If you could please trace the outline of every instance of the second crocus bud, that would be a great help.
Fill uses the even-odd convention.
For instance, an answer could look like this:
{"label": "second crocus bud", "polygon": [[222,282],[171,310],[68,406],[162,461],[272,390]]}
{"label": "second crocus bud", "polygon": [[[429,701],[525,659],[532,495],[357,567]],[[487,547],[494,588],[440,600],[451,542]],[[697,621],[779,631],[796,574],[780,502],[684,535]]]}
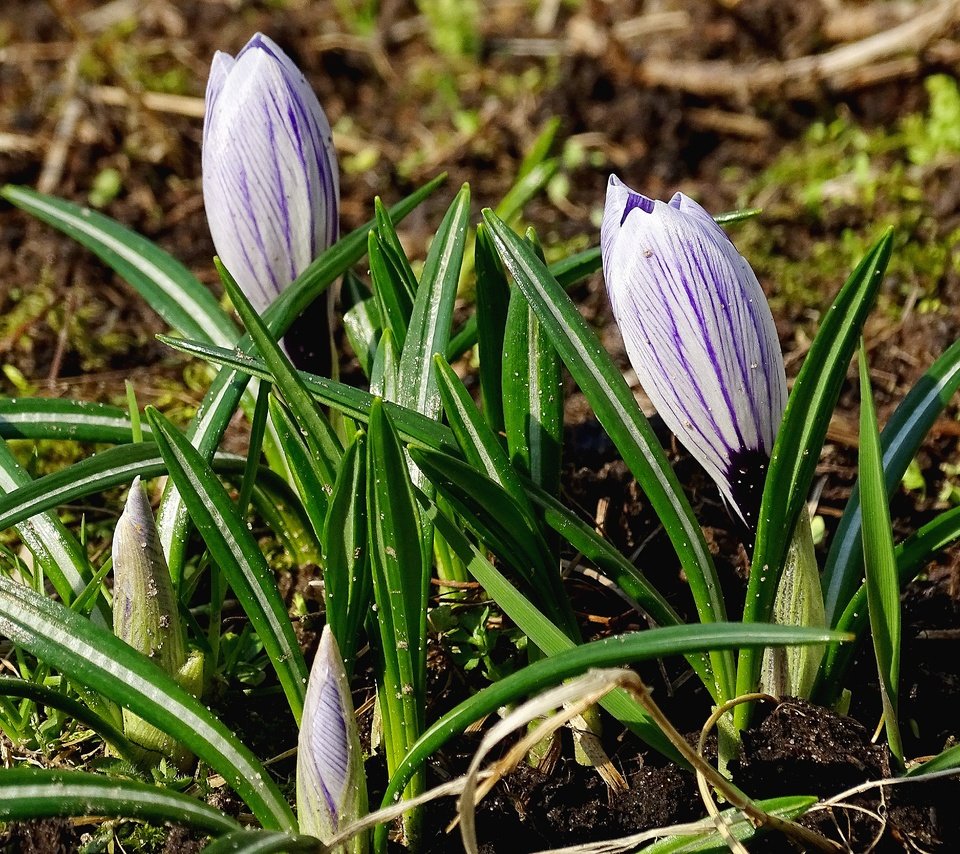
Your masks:
{"label": "second crocus bud", "polygon": [[667,203],[646,198],[610,176],[601,233],[604,275],[614,314],[631,363],[643,387],[670,429],[717,483],[727,504],[750,528],[754,528],[766,470],[787,398],[784,364],[772,315],[756,276],[724,232],[701,206],[679,192]]}
{"label": "second crocus bud", "polygon": [[262,312],[312,261],[338,238],[339,177],[330,126],[317,98],[299,69],[272,40],[258,32],[235,57],[219,51],[214,55],[207,87],[202,154],[203,194],[209,225],[217,253],[257,310]]}
{"label": "second crocus bud", "polygon": [[[755,274],[724,232],[701,206],[679,192],[667,203],[645,197],[610,176],[601,233],[603,269],[610,300],[632,366],[665,423],[716,482],[729,507],[754,534],[768,466],[787,400],[784,364],[773,317]],[[778,588],[773,619],[782,625],[823,626],[825,617],[808,516],[805,512],[796,527]],[[810,646],[766,651],[761,684],[765,691],[806,696],[812,687],[823,649]]]}
{"label": "second crocus bud", "polygon": [[[367,795],[363,761],[349,684],[337,643],[329,626],[325,626],[309,678],[298,743],[297,776],[297,804],[300,830],[327,843],[350,823],[365,815],[367,810]],[[336,851],[360,854],[368,849],[367,833],[361,833]]]}
{"label": "second crocus bud", "polygon": [[[168,568],[160,545],[154,518],[148,499],[138,477],[134,480],[115,530],[112,549],[113,578],[113,618],[114,634],[135,649],[151,658],[166,673],[192,694],[199,695],[202,683],[203,660],[200,655],[188,656],[183,628]],[[130,741],[147,751],[171,758],[182,769],[193,760],[188,751],[173,738],[125,709],[123,713],[124,731]]]}

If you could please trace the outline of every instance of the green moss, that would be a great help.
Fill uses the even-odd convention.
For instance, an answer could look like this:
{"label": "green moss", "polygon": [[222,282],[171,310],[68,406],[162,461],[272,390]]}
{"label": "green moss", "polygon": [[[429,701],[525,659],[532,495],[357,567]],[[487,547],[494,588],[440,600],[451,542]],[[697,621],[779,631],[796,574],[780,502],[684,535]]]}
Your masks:
{"label": "green moss", "polygon": [[875,239],[888,226],[894,227],[896,243],[880,305],[896,316],[908,296],[917,295],[919,310],[940,311],[940,288],[946,277],[957,272],[960,230],[944,232],[934,207],[936,199],[930,192],[936,170],[960,158],[960,95],[955,81],[940,75],[926,80],[931,102],[926,112],[907,116],[894,128],[867,129],[844,117],[813,125],[802,140],[788,147],[761,175],[746,184],[739,202],[742,207],[763,207],[761,218],[737,226],[733,237],[762,280],[770,286],[774,303],[789,314],[824,306]]}
{"label": "green moss", "polygon": [[921,165],[934,162],[940,158],[960,154],[960,90],[955,79],[944,75],[933,75],[924,82],[929,98],[929,110],[926,116],[915,115],[907,117],[902,124],[902,130],[909,157],[912,162]]}

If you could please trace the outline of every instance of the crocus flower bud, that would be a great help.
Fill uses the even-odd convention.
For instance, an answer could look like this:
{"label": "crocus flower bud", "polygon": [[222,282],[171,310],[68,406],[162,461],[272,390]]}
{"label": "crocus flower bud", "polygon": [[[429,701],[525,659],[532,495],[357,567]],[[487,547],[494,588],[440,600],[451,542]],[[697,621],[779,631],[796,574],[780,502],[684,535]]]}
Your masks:
{"label": "crocus flower bud", "polygon": [[[367,813],[367,797],[363,761],[349,684],[337,643],[329,626],[325,626],[309,679],[298,741],[297,782],[297,800],[300,832],[315,836],[326,843],[348,824]],[[367,835],[363,832],[337,851],[359,854],[367,850]]]}
{"label": "crocus flower bud", "polygon": [[217,253],[258,312],[264,310],[311,262],[337,239],[339,194],[338,173],[330,126],[317,98],[298,68],[272,40],[257,32],[235,58],[220,51],[214,55],[207,87],[202,156],[203,192],[208,221]]}
{"label": "crocus flower bud", "polygon": [[754,529],[767,466],[787,398],[784,365],[773,318],[755,274],[723,231],[702,207],[679,192],[667,203],[646,198],[610,176],[601,233],[603,269],[615,319],[621,331],[628,356],[641,384],[667,425],[716,482],[726,502],[749,527]]}
{"label": "crocus flower bud", "polygon": [[[139,477],[133,481],[124,509],[115,528],[112,550],[113,586],[113,623],[115,635],[140,652],[152,658],[159,667],[194,695],[199,694],[202,681],[202,657],[187,655],[185,637],[169,572],[160,544],[153,514]],[[173,738],[125,709],[123,715],[125,733],[130,740],[145,749],[171,758],[183,768],[192,760],[188,752]]]}

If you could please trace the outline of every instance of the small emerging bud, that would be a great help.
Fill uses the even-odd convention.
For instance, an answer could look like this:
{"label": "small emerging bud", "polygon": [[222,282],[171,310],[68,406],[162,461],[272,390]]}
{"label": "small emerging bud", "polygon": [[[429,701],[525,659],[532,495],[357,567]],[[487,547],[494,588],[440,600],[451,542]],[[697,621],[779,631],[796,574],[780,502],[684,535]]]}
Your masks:
{"label": "small emerging bud", "polygon": [[[159,541],[154,517],[139,477],[134,480],[115,530],[112,549],[114,582],[113,617],[114,634],[138,651],[152,658],[160,668],[193,694],[199,695],[198,667],[202,673],[202,657],[187,656],[185,639],[170,575]],[[176,740],[125,709],[123,715],[125,733],[131,741],[147,750],[170,756],[181,768],[190,762],[190,756]]]}
{"label": "small emerging bud", "polygon": [[[338,646],[329,626],[325,626],[309,679],[298,743],[297,782],[297,799],[300,830],[327,842],[348,824],[364,815],[367,809],[367,796],[363,762],[350,689]],[[338,851],[359,854],[367,850],[367,837],[365,833],[355,837]]]}
{"label": "small emerging bud", "polygon": [[[773,610],[773,622],[782,625],[826,627],[826,619],[819,571],[817,565],[808,510],[803,508],[784,560],[784,568],[778,587]],[[826,647],[817,645],[766,648],[764,652],[760,677],[760,690],[775,696],[810,697]]]}

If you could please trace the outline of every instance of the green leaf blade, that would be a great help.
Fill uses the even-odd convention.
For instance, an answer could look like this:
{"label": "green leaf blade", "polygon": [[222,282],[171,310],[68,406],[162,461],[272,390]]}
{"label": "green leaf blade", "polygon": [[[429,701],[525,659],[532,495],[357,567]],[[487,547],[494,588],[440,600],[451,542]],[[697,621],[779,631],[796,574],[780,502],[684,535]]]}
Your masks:
{"label": "green leaf blade", "polygon": [[874,650],[878,668],[883,712],[889,746],[896,759],[903,764],[903,753],[897,716],[901,630],[900,597],[891,521],[884,482],[879,433],[865,352],[861,344],[859,367],[861,388],[860,451],[859,466],[863,507],[863,544],[867,599]]}
{"label": "green leaf blade", "polygon": [[160,823],[170,822],[185,825],[200,831],[216,835],[235,832],[240,828],[238,822],[217,809],[195,798],[156,786],[125,779],[119,779],[78,771],[18,767],[0,769],[0,821],[34,820],[45,817],[70,817],[99,816],[113,818],[133,818]]}
{"label": "green leaf blade", "polygon": [[[271,334],[279,338],[287,331],[297,317],[304,312],[327,287],[361,258],[365,250],[367,234],[374,223],[369,223],[342,238],[314,261],[279,296],[264,313],[263,317]],[[208,391],[188,432],[191,441],[206,459],[212,456],[249,382],[249,376],[229,370],[221,370]],[[188,518],[184,505],[176,490],[169,487],[162,500],[157,521],[160,539],[174,578],[178,579],[183,564]],[[390,209],[391,215],[398,219],[407,215],[442,184],[446,177],[442,174],[414,192]],[[248,353],[253,344],[246,338],[236,345],[242,353]]]}
{"label": "green leaf blade", "polygon": [[[384,805],[391,803],[401,787],[404,777],[451,738],[475,721],[503,706],[594,668],[617,667],[640,661],[712,650],[794,644],[820,644],[849,638],[831,630],[753,624],[715,623],[659,628],[612,637],[574,647],[558,648],[546,643],[547,648],[554,650],[551,655],[481,690],[435,723],[424,733],[405,758],[402,769],[393,776],[384,797]],[[557,632],[558,643],[563,635]]]}
{"label": "green leaf blade", "polygon": [[468,221],[470,197],[469,189],[465,184],[448,210],[434,239],[426,260],[399,365],[400,404],[433,418],[439,414],[440,400],[433,368],[433,354],[445,352],[449,339],[454,305],[464,253]]}

